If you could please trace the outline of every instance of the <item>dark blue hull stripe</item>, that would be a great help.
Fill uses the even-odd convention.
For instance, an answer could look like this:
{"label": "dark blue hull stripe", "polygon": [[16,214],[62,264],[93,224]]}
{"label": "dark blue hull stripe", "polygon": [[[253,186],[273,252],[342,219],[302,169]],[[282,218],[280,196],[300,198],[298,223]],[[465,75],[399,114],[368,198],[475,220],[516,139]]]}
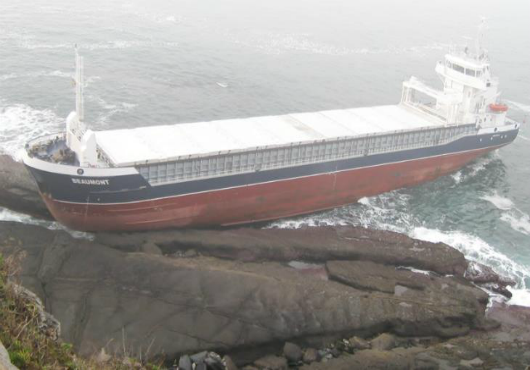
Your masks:
{"label": "dark blue hull stripe", "polygon": [[154,186],[149,185],[141,175],[123,175],[109,178],[109,185],[97,185],[75,184],[74,180],[83,178],[42,171],[29,167],[37,182],[41,191],[50,195],[55,200],[78,203],[97,203],[101,204],[134,202],[223,189],[289,179],[363,168],[367,167],[419,159],[506,145],[515,139],[518,133],[518,129],[501,133],[468,136],[444,145],[367,156],[270,170],[264,170],[251,173],[204,179]]}

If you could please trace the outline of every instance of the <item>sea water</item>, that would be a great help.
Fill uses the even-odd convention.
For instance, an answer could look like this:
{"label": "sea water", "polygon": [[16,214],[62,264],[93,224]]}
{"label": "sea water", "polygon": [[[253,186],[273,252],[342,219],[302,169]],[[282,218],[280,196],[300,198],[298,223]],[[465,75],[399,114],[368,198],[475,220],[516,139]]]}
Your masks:
{"label": "sea water", "polygon": [[[454,47],[474,46],[473,39],[481,16],[489,23],[484,43],[490,53],[492,73],[500,77],[504,102],[510,106],[509,115],[522,123],[530,113],[530,28],[530,3],[526,0],[515,0],[501,4],[493,0],[447,1],[335,0],[330,1],[302,0],[281,1],[227,0],[114,0],[28,0],[22,1],[0,0],[0,151],[20,159],[20,150],[28,139],[63,129],[65,116],[74,108],[73,77],[75,43],[85,58],[86,94],[86,120],[93,130],[110,129],[376,105],[393,104],[399,101],[402,81],[414,75],[431,84],[441,84],[434,72],[435,62]],[[423,185],[363,199],[358,203],[322,213],[270,223],[267,227],[290,227],[351,224],[402,232],[419,239],[446,243],[460,250],[470,259],[486,264],[517,281],[511,303],[530,305],[530,129],[523,123],[519,138],[512,144],[478,160],[453,174]],[[1,209],[0,219],[39,224],[52,228],[60,227],[55,223],[45,223]]]}

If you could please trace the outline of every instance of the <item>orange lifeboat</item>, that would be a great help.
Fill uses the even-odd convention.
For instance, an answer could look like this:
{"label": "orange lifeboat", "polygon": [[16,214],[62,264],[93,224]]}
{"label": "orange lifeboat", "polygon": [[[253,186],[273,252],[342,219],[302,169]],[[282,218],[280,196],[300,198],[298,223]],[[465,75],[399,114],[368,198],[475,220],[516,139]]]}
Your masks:
{"label": "orange lifeboat", "polygon": [[497,103],[493,103],[489,105],[489,107],[493,112],[498,113],[506,112],[508,110],[508,106],[503,104]]}

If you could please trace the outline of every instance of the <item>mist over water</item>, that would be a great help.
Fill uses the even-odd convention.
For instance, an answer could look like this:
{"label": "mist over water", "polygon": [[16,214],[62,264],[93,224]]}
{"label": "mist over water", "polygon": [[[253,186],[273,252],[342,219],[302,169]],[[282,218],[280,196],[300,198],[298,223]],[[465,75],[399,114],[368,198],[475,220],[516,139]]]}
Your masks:
{"label": "mist over water", "polygon": [[[125,1],[37,0],[15,1],[0,0],[0,151],[15,156],[28,139],[62,129],[65,118],[74,106],[72,78],[74,64],[73,45],[77,43],[85,59],[86,93],[86,119],[93,129],[109,129],[375,105],[392,104],[399,102],[402,81],[413,75],[439,86],[434,70],[435,62],[456,45],[473,44],[463,36],[474,37],[481,15],[489,20],[485,43],[490,55],[493,73],[500,78],[503,99],[510,107],[509,116],[520,121],[530,114],[530,22],[530,3],[525,0],[515,0],[503,5],[490,0],[419,2],[411,0],[396,1],[296,0],[291,1],[205,0],[193,1],[131,0]],[[313,215],[274,222],[267,227],[352,224],[403,232],[417,238],[448,243],[468,256],[516,279],[518,285],[513,303],[530,305],[530,178],[530,129],[523,123],[520,136],[514,143],[483,158],[453,174],[424,185],[363,199],[357,204]],[[0,209],[0,218],[30,223],[40,222]]]}

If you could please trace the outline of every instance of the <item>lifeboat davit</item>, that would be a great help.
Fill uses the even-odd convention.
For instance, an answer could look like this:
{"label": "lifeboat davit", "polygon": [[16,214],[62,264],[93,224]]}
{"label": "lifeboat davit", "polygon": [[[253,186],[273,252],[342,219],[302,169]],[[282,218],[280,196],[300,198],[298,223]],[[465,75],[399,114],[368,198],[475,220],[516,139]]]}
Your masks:
{"label": "lifeboat davit", "polygon": [[505,112],[508,110],[508,106],[503,104],[495,103],[491,104],[490,103],[489,107],[493,112],[497,112],[500,113]]}

